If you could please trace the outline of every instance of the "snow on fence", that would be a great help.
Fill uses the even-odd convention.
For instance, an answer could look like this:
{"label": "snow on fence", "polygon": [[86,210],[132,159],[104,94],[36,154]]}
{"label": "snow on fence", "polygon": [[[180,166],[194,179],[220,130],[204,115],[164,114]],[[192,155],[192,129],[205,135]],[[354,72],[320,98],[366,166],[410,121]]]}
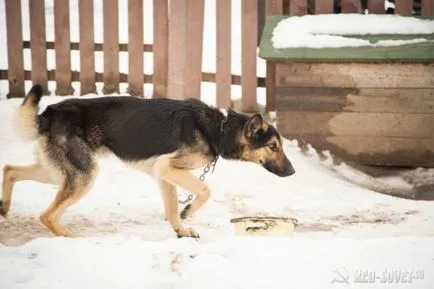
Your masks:
{"label": "snow on fence", "polygon": [[[46,41],[45,0],[29,0],[30,41],[23,39],[21,1],[5,0],[7,36],[8,70],[0,70],[0,79],[8,79],[10,95],[24,96],[24,81],[29,80],[43,84],[48,93],[47,83],[50,79],[56,81],[56,95],[70,95],[73,91],[72,82],[80,82],[80,94],[96,92],[95,83],[104,82],[103,93],[119,92],[119,83],[128,83],[128,91],[135,96],[143,96],[143,83],[153,83],[153,97],[184,98],[188,96],[200,97],[200,86],[202,81],[216,83],[216,104],[220,107],[229,107],[231,102],[231,84],[242,86],[242,111],[257,111],[257,87],[267,87],[267,110],[275,110],[274,89],[275,78],[273,64],[267,64],[267,79],[257,76],[258,15],[261,11],[258,0],[241,0],[241,52],[242,56],[241,75],[231,75],[231,0],[216,0],[216,73],[202,72],[202,56],[204,17],[204,0],[177,1],[159,0],[153,1],[153,33],[153,44],[144,44],[143,17],[143,0],[128,0],[128,43],[119,43],[119,27],[118,0],[103,0],[103,40],[101,44],[94,41],[94,2],[87,0],[79,0],[79,42],[70,42],[69,0],[54,0],[54,42]],[[314,3],[314,14],[333,13],[336,0],[267,0],[262,2],[266,15],[276,15],[283,14],[285,4],[289,6],[289,15],[303,15],[308,13],[310,4]],[[359,0],[341,0],[341,13],[360,13],[362,8]],[[398,0],[396,4],[396,13],[404,15],[412,14],[413,0]],[[368,13],[385,13],[384,0],[367,0]],[[153,52],[153,74],[143,73],[144,60],[143,52]],[[128,52],[128,57],[133,60],[128,62],[128,73],[121,73],[119,67],[119,52]],[[432,15],[434,10],[434,0],[422,0],[421,7],[422,15]],[[95,72],[95,54],[98,50],[103,52],[104,68],[102,73]],[[80,51],[80,71],[71,70],[71,51]],[[55,50],[56,70],[47,69],[47,50]],[[23,49],[31,49],[31,71],[24,69]]]}

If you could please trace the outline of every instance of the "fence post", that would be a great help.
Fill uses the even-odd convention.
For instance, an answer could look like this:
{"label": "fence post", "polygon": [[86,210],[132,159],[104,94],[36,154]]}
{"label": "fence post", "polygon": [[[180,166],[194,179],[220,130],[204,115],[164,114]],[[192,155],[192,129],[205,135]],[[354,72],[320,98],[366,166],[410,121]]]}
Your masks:
{"label": "fence post", "polygon": [[434,16],[434,1],[432,0],[422,0],[421,7],[421,15],[424,16]]}
{"label": "fence post", "polygon": [[103,43],[104,65],[103,77],[104,81],[103,93],[108,94],[116,92],[119,92],[119,82],[120,78],[119,69],[119,44],[118,11],[118,0],[103,0]]}
{"label": "fence post", "polygon": [[94,28],[93,1],[83,0],[79,0],[79,30],[80,42],[79,46],[80,52],[80,94],[82,95],[90,93],[96,93],[95,76],[95,66],[94,43]]}
{"label": "fence post", "polygon": [[31,72],[32,80],[33,84],[38,84],[42,86],[44,91],[44,95],[48,95],[48,85],[47,64],[46,43],[45,20],[45,7],[44,0],[33,0],[29,1],[30,35],[31,58],[32,66]]}
{"label": "fence post", "polygon": [[334,13],[334,0],[315,0],[315,14],[327,14]]}
{"label": "fence post", "polygon": [[368,0],[368,10],[369,14],[384,14],[385,12],[385,1],[383,0]]}
{"label": "fence post", "polygon": [[186,83],[184,95],[187,97],[192,97],[200,99],[201,84],[202,76],[202,54],[203,38],[204,16],[204,0],[189,0],[187,12],[187,43],[185,59],[186,62],[185,67],[185,72],[186,74],[185,79]]}
{"label": "fence post", "polygon": [[231,105],[231,34],[231,0],[218,0],[216,3],[216,94],[217,98],[216,103],[218,108],[229,108]]}
{"label": "fence post", "polygon": [[128,91],[131,95],[143,97],[143,84],[144,80],[143,57],[144,50],[143,23],[143,0],[128,0],[128,31],[129,35],[128,40],[128,53],[129,59],[128,63],[129,67],[128,74]]}
{"label": "fence post", "polygon": [[360,13],[361,11],[361,9],[360,0],[342,0],[341,5],[341,9],[342,13]]}
{"label": "fence post", "polygon": [[[298,15],[296,16],[306,15],[307,13],[307,0],[290,0],[290,15]],[[346,0],[342,0],[344,1]]]}
{"label": "fence post", "polygon": [[258,33],[257,35],[258,19],[258,5],[257,0],[241,0],[241,8],[242,50],[242,73],[241,77],[242,93],[241,110],[247,112],[253,112],[258,110],[257,103],[257,41]]}
{"label": "fence post", "polygon": [[71,69],[70,35],[69,16],[69,1],[59,0],[54,0],[54,12],[55,52],[56,68],[55,72],[56,86],[56,95],[71,95],[75,92],[71,85],[72,76]]}
{"label": "fence post", "polygon": [[22,24],[21,17],[21,1],[13,0],[5,0],[6,20],[7,40],[8,62],[8,72],[9,92],[7,97],[22,97],[25,95],[24,82],[24,72],[23,49]]}
{"label": "fence post", "polygon": [[412,14],[413,6],[413,0],[397,0],[395,4],[395,14],[404,15],[410,15]]}
{"label": "fence post", "polygon": [[[267,112],[276,110],[276,92],[275,88],[276,72],[276,66],[275,62],[266,60],[266,110]],[[265,10],[266,16],[277,15],[282,15],[283,11],[283,4],[282,0],[270,0],[266,1],[266,5]]]}
{"label": "fence post", "polygon": [[186,76],[185,71],[185,66],[186,62],[185,60],[187,49],[187,30],[188,0],[171,0],[170,3],[169,30],[168,70],[168,97],[174,99],[184,99],[185,97]]}
{"label": "fence post", "polygon": [[153,85],[153,98],[163,97],[167,97],[168,73],[168,4],[168,0],[154,0],[153,4],[153,75],[152,79]]}

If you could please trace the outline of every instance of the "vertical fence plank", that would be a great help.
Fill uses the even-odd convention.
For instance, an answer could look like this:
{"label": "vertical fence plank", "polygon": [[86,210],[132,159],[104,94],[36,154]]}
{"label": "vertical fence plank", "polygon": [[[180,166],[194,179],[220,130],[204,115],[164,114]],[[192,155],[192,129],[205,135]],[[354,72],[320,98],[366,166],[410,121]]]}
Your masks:
{"label": "vertical fence plank", "polygon": [[256,28],[258,25],[258,5],[257,0],[242,0],[241,5],[242,45],[242,73],[241,77],[242,91],[242,110],[246,112],[253,111],[257,111],[257,61],[257,33]]}
{"label": "vertical fence plank", "polygon": [[54,0],[54,13],[55,49],[56,71],[55,75],[56,83],[56,95],[71,95],[74,91],[71,85],[72,74],[71,71],[71,62],[70,39],[69,16],[69,1],[59,0]]}
{"label": "vertical fence plank", "polygon": [[6,19],[7,41],[8,63],[8,72],[9,92],[8,97],[22,97],[25,95],[24,82],[24,72],[23,49],[22,24],[21,15],[21,1],[13,0],[5,0]]}
{"label": "vertical fence plank", "polygon": [[103,93],[108,94],[116,92],[119,92],[119,46],[118,9],[118,0],[103,0],[103,43],[104,65],[103,78],[104,82]]}
{"label": "vertical fence plank", "polygon": [[307,13],[307,0],[290,0],[290,15],[298,15],[296,16],[306,15]]}
{"label": "vertical fence plank", "polygon": [[143,65],[143,58],[144,50],[143,52],[144,43],[143,20],[143,0],[128,0],[128,32],[129,30],[128,43],[129,66],[128,77],[128,91],[131,95],[143,97],[143,76],[144,72]]}
{"label": "vertical fence plank", "polygon": [[421,7],[421,15],[424,16],[434,16],[434,0],[422,0]]}
{"label": "vertical fence plank", "polygon": [[200,99],[201,81],[202,75],[202,54],[203,38],[204,16],[204,0],[190,0],[188,4],[187,21],[187,54],[185,55],[186,67],[185,73],[186,73],[185,79],[186,83],[184,96],[188,97],[192,97]]}
{"label": "vertical fence plank", "polygon": [[360,13],[361,11],[360,1],[358,0],[342,0],[341,4],[342,12],[343,13]]}
{"label": "vertical fence plank", "polygon": [[[275,89],[276,69],[275,71],[276,66],[273,61],[266,61],[266,111],[276,111]],[[266,1],[266,5],[265,10],[266,16],[277,15],[283,15],[283,0],[270,0]]]}
{"label": "vertical fence plank", "polygon": [[315,0],[315,14],[329,14],[334,12],[334,0]]}
{"label": "vertical fence plank", "polygon": [[153,5],[153,75],[152,79],[153,83],[153,96],[154,98],[167,96],[168,70],[168,0],[154,0]]}
{"label": "vertical fence plank", "polygon": [[413,6],[413,0],[396,0],[395,3],[395,14],[404,15],[410,15],[412,14]]}
{"label": "vertical fence plank", "polygon": [[267,16],[276,15],[282,15],[283,13],[283,0],[267,0],[265,4],[266,4],[266,8],[265,6]]}
{"label": "vertical fence plank", "polygon": [[94,42],[94,28],[93,1],[85,0],[79,0],[79,28],[80,42],[79,46],[80,50],[80,94],[82,95],[90,93],[96,93],[95,76],[95,65]]}
{"label": "vertical fence plank", "polygon": [[171,0],[170,3],[169,32],[169,44],[168,57],[169,61],[168,70],[168,97],[174,99],[185,99],[185,92],[186,80],[185,67],[186,63],[185,58],[187,50],[187,30],[188,0]]}
{"label": "vertical fence plank", "polygon": [[220,0],[216,2],[216,46],[216,92],[217,98],[216,103],[219,108],[228,108],[231,104],[231,0]]}
{"label": "vertical fence plank", "polygon": [[384,14],[385,12],[385,7],[384,0],[368,0],[368,8],[369,14]]}
{"label": "vertical fence plank", "polygon": [[30,36],[31,58],[32,65],[31,74],[33,84],[38,84],[42,86],[44,90],[44,94],[47,95],[48,91],[47,61],[46,50],[46,43],[45,20],[45,5],[44,0],[30,0],[29,3]]}

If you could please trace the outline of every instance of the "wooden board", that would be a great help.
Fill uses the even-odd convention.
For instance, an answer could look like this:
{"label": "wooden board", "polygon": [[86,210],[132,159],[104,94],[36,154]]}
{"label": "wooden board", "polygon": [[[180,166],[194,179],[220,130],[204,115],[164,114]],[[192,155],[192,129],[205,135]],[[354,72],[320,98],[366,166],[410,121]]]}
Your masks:
{"label": "wooden board", "polygon": [[432,0],[422,0],[421,7],[421,14],[424,16],[434,16],[434,1]]}
{"label": "wooden board", "polygon": [[54,0],[54,22],[55,40],[56,80],[56,95],[72,95],[74,91],[71,84],[72,81],[71,76],[71,62],[70,39],[69,12],[69,5],[63,5],[65,4],[63,0]]}
{"label": "wooden board", "polygon": [[143,97],[143,84],[144,62],[143,41],[144,43],[143,20],[143,0],[128,0],[128,55],[129,59],[128,66],[129,64],[128,75],[128,92],[134,96]]}
{"label": "wooden board", "polygon": [[[276,111],[275,98],[275,80],[276,74],[275,67],[275,63],[271,61],[267,61],[266,66],[266,111]],[[282,0],[270,0],[265,3],[266,4],[265,9],[266,16],[279,15],[283,15],[283,4]]]}
{"label": "wooden board", "polygon": [[433,138],[414,138],[370,137],[326,136],[313,134],[309,135],[291,134],[287,132],[283,131],[283,135],[289,139],[298,139],[299,145],[304,146],[308,144],[312,145],[316,150],[321,151],[327,150],[346,161],[353,161],[359,164],[382,166],[423,167],[434,167],[434,153]]}
{"label": "wooden board", "polygon": [[267,16],[276,15],[282,15],[283,11],[283,0],[267,0],[265,4],[266,6],[265,5],[266,12],[265,12]]}
{"label": "wooden board", "polygon": [[[257,33],[256,28],[258,24],[258,11],[257,7],[258,5],[257,0],[242,0],[241,4],[242,10],[241,20],[242,38],[242,74],[241,78],[242,86],[242,110],[246,112],[257,111],[257,75],[256,77],[257,69]],[[251,28],[255,26],[255,30]]]}
{"label": "wooden board", "polygon": [[104,71],[103,70],[104,78],[103,94],[110,94],[115,92],[119,92],[119,54],[118,45],[119,39],[118,16],[118,0],[103,0],[103,31]]}
{"label": "wooden board", "polygon": [[266,110],[267,112],[272,111],[276,111],[276,65],[275,63],[271,61],[267,61],[266,66]]}
{"label": "wooden board", "polygon": [[231,22],[231,0],[220,0],[216,2],[216,47],[216,88],[216,103],[218,108],[226,108],[230,107],[231,99]]}
{"label": "wooden board", "polygon": [[290,4],[290,15],[302,16],[307,14],[307,0],[289,0]]}
{"label": "wooden board", "polygon": [[[395,14],[404,15],[410,15],[412,14],[413,6],[413,0],[397,0],[395,6]],[[423,0],[425,1],[427,0]]]}
{"label": "wooden board", "polygon": [[390,137],[413,138],[430,138],[434,139],[434,114],[389,113],[353,112],[328,112],[306,111],[278,111],[277,116],[277,122],[282,130],[288,133],[304,135],[309,134],[357,137]]}
{"label": "wooden board", "polygon": [[190,0],[188,4],[187,21],[187,48],[185,58],[186,63],[185,66],[185,79],[186,83],[184,95],[189,98],[195,98],[200,99],[201,85],[202,59],[203,34],[204,20],[204,0]]}
{"label": "wooden board", "polygon": [[304,87],[322,87],[326,86],[341,87],[370,88],[434,88],[434,63],[430,64],[417,64],[385,63],[381,64],[371,63],[303,63],[285,63],[281,62],[277,64],[276,84],[279,88],[281,86]]}
{"label": "wooden board", "polygon": [[11,0],[6,0],[5,4],[6,12],[7,47],[8,67],[8,76],[9,90],[8,97],[21,97],[25,96],[24,85],[24,64],[23,55],[22,32],[21,9],[21,1]]}
{"label": "wooden board", "polygon": [[153,15],[158,15],[158,17],[153,17],[153,80],[152,78],[153,86],[153,98],[163,97],[167,97],[168,69],[168,0],[153,0]]}
{"label": "wooden board", "polygon": [[[283,19],[287,18],[287,16],[269,16],[266,21],[261,42],[259,56],[264,59],[269,60],[286,60],[296,62],[306,62],[306,60],[313,62],[407,62],[416,62],[425,63],[434,61],[434,41],[429,41],[421,43],[403,45],[391,47],[362,47],[324,48],[320,49],[308,48],[298,48],[276,49],[272,46],[271,38],[273,30],[277,23]],[[381,39],[410,39],[423,37],[429,40],[434,40],[434,34],[426,35],[384,35],[362,36],[347,36],[350,37],[356,37],[368,40],[373,43]]]}
{"label": "wooden board", "polygon": [[342,13],[360,13],[361,11],[360,1],[358,0],[341,0],[341,5]]}
{"label": "wooden board", "polygon": [[334,0],[315,0],[315,14],[324,14],[333,13],[334,11]]}
{"label": "wooden board", "polygon": [[92,93],[96,93],[95,77],[95,73],[94,34],[94,14],[93,1],[83,0],[79,0],[79,29],[80,43],[79,47],[80,51],[80,94],[82,95]]}
{"label": "wooden board", "polygon": [[277,106],[280,111],[333,112],[399,113],[422,114],[430,114],[434,115],[434,88],[425,89],[415,88],[404,88],[400,89],[390,88],[364,88],[360,89],[354,88],[322,87],[317,88],[311,87],[282,87],[277,89]]}
{"label": "wooden board", "polygon": [[370,14],[385,14],[385,1],[383,0],[368,0],[368,10]]}
{"label": "wooden board", "polygon": [[31,50],[32,72],[32,84],[40,84],[43,88],[45,96],[49,94],[48,90],[47,63],[46,43],[45,20],[45,7],[44,0],[33,0],[29,1],[30,35]]}
{"label": "wooden board", "polygon": [[186,66],[185,56],[187,53],[187,45],[188,1],[182,0],[177,1],[170,1],[169,34],[168,67],[168,97],[172,99],[185,99],[186,73]]}

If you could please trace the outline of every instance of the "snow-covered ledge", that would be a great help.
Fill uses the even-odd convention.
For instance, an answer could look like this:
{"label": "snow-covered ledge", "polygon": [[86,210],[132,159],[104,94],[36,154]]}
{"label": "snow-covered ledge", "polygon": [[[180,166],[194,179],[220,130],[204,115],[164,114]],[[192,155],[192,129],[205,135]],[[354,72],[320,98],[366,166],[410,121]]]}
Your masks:
{"label": "snow-covered ledge", "polygon": [[280,21],[273,30],[272,41],[273,47],[278,49],[303,47],[316,48],[355,47],[370,46],[392,46],[430,41],[422,37],[408,40],[381,40],[373,44],[369,40],[352,37],[345,37],[345,35],[368,35],[389,34],[426,35],[434,33],[434,20],[394,15],[373,15],[351,14],[326,14],[324,15],[310,15],[290,17]]}

